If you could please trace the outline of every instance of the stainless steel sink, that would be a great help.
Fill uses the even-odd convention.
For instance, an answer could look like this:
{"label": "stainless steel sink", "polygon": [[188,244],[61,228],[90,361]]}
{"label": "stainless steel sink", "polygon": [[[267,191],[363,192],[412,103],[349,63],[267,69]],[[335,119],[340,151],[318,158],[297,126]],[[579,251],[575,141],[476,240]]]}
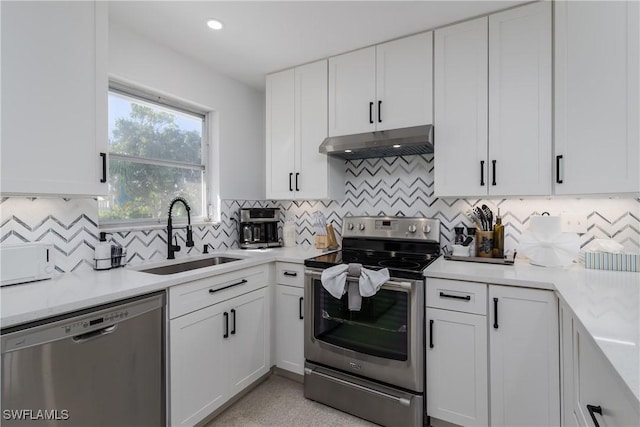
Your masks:
{"label": "stainless steel sink", "polygon": [[153,274],[162,275],[168,275],[217,265],[242,260],[241,258],[236,258],[218,256],[216,257],[186,262],[142,270],[139,271]]}

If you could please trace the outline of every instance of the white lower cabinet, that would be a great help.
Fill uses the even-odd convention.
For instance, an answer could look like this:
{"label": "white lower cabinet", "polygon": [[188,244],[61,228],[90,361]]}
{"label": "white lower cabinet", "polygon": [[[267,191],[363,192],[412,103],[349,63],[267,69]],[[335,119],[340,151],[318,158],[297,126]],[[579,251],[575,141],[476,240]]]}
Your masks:
{"label": "white lower cabinet", "polygon": [[427,416],[459,425],[524,426],[549,426],[560,425],[560,366],[558,308],[557,298],[553,291],[452,280],[427,278],[426,299]]}
{"label": "white lower cabinet", "polygon": [[557,296],[552,291],[505,286],[489,285],[489,317],[490,385],[490,414],[491,426],[516,426],[521,425],[552,426],[560,424],[559,332]]}
{"label": "white lower cabinet", "polygon": [[569,309],[563,306],[563,342],[567,343],[563,348],[563,384],[564,388],[563,401],[564,424],[570,426],[637,426],[640,422],[640,408],[637,399],[620,378],[588,332],[573,317]]}
{"label": "white lower cabinet", "polygon": [[276,367],[301,375],[304,373],[304,266],[300,264],[278,262],[276,265],[275,314]]}
{"label": "white lower cabinet", "polygon": [[270,370],[270,344],[268,287],[262,288],[222,301],[170,320],[170,413],[171,425],[190,426],[194,425],[209,415],[232,397]]}
{"label": "white lower cabinet", "polygon": [[427,327],[427,404],[429,416],[460,425],[471,426],[488,426],[487,343],[487,324],[486,316],[426,307]]}
{"label": "white lower cabinet", "polygon": [[277,284],[276,290],[276,367],[301,375],[304,375],[304,319],[303,306],[304,288],[281,285]]}
{"label": "white lower cabinet", "polygon": [[194,425],[223,404],[227,393],[228,376],[229,371],[228,366],[223,362],[226,358],[224,333],[225,325],[223,314],[226,307],[222,304],[217,304],[170,321],[170,351],[171,425]]}

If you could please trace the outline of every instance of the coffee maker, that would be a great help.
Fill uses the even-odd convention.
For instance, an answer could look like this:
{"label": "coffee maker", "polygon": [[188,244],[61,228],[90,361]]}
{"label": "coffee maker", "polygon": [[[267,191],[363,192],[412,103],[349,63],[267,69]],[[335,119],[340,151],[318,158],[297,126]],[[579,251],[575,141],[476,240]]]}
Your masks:
{"label": "coffee maker", "polygon": [[240,211],[240,248],[245,249],[250,249],[274,247],[278,247],[282,246],[282,241],[279,235],[279,230],[280,210],[277,208],[242,208]]}

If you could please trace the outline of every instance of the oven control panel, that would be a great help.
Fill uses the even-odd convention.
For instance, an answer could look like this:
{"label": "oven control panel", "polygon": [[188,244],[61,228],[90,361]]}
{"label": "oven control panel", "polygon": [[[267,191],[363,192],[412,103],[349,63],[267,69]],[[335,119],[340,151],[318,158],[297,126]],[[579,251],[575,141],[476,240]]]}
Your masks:
{"label": "oven control panel", "polygon": [[440,238],[440,221],[436,219],[425,218],[421,217],[357,217],[344,217],[343,224],[342,237],[349,237],[405,239],[414,240],[439,242]]}

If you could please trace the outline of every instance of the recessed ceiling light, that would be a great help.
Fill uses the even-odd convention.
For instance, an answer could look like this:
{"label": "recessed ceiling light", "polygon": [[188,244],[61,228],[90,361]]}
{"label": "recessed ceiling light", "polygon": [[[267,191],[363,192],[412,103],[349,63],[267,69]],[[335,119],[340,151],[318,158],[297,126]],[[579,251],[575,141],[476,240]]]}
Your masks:
{"label": "recessed ceiling light", "polygon": [[211,19],[207,21],[207,26],[212,29],[214,30],[218,30],[222,29],[223,25],[220,21],[213,19]]}
{"label": "recessed ceiling light", "polygon": [[400,144],[397,144],[393,145],[393,148],[399,148],[402,146]]}
{"label": "recessed ceiling light", "polygon": [[349,149],[347,149],[343,151],[346,153],[350,153],[353,151]]}

